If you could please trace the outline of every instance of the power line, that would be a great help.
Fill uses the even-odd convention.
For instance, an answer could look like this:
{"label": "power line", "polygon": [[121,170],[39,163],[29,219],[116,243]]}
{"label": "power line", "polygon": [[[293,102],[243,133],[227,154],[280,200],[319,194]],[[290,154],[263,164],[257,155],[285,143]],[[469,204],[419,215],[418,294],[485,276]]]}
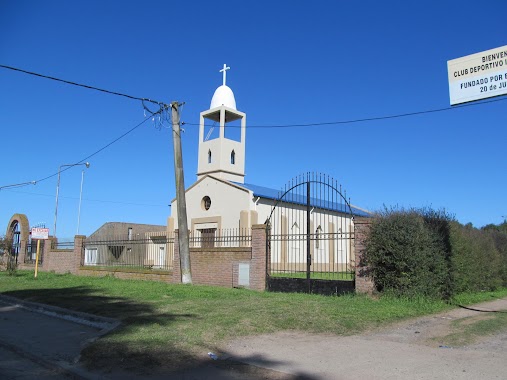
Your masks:
{"label": "power line", "polygon": [[[79,165],[107,148],[135,130],[151,118],[161,115],[171,107],[171,106],[161,102],[147,98],[138,97],[118,92],[103,89],[96,87],[45,75],[5,65],[0,64],[0,67],[11,70],[68,84],[128,98],[141,101],[143,105],[144,110],[151,114],[141,122],[114,140],[90,155],[86,157],[74,164],[60,171],[60,173],[70,169],[74,166]],[[497,102],[507,100],[507,98],[501,98],[477,103],[469,103],[454,107],[449,107],[399,114],[375,117],[337,121],[300,124],[266,125],[251,125],[247,128],[284,128],[305,127],[335,125],[339,125],[393,119],[454,110],[462,108]],[[2,186],[0,189],[10,187],[21,187],[47,180],[58,175],[58,172],[38,180],[12,185]],[[159,111],[151,111],[143,102],[150,102],[159,106]],[[200,124],[181,122],[182,125],[198,126]],[[163,120],[159,120],[159,125],[162,121]]]}
{"label": "power line", "polygon": [[[68,167],[60,171],[60,173],[65,171],[88,160],[90,158],[96,155],[115,143],[132,132],[136,129],[138,128],[151,118],[152,118],[152,114],[132,128],[123,134],[106,145],[99,149],[93,153],[82,159],[75,164]],[[58,175],[58,171],[56,173],[38,180],[32,182],[38,183],[46,180],[56,176]],[[158,112],[154,113],[157,114]]]}
{"label": "power line", "polygon": [[[469,103],[459,106],[428,110],[399,114],[375,117],[367,118],[346,120],[340,121],[324,122],[301,124],[270,125],[258,125],[248,126],[249,129],[254,128],[282,128],[305,127],[320,126],[335,125],[339,125],[373,121],[385,120],[419,115],[454,110],[467,107],[478,106],[484,104],[498,102],[507,100],[507,97],[476,103]],[[183,125],[199,126],[200,124],[183,122]],[[235,127],[240,128],[240,126],[229,126],[234,128]]]}
{"label": "power line", "polygon": [[[141,101],[146,115],[146,111],[150,114],[144,120],[132,128],[98,150],[72,165],[71,165],[60,171],[60,173],[70,169],[75,166],[79,165],[107,148],[129,134],[142,125],[151,118],[159,117],[158,123],[160,124],[164,121],[160,118],[170,107],[170,106],[162,102],[146,98],[137,97],[123,93],[107,90],[92,86],[70,81],[46,75],[25,70],[22,69],[0,64],[0,67],[11,70],[20,72],[31,75],[56,81],[72,85],[89,89],[127,98]],[[46,177],[33,181],[12,185],[2,186],[0,189],[10,187],[21,187],[45,181],[58,175],[58,172],[57,172]],[[145,102],[149,102],[158,105],[158,111],[151,111],[145,104]]]}
{"label": "power line", "polygon": [[[79,165],[101,152],[118,141],[134,131],[161,111],[159,111],[152,115],[149,116],[132,128],[121,135],[120,136],[104,146],[93,153],[82,159],[74,164],[69,166],[64,169],[60,170],[60,173],[70,169],[75,166]],[[8,185],[0,187],[0,190],[4,188],[13,187],[22,187],[27,186],[31,184],[35,185],[36,184],[45,181],[58,175],[58,172],[50,175],[46,177],[33,181],[12,185]]]}
{"label": "power line", "polygon": [[[151,204],[132,202],[126,202],[106,200],[96,199],[90,199],[84,198],[81,200],[88,202],[109,203],[116,204],[131,205],[138,206],[161,207],[167,207],[167,204]],[[12,190],[10,189],[5,191],[13,193],[33,195],[53,198],[54,195],[25,191],[17,190]],[[80,198],[66,196],[62,196],[59,198],[77,200]]]}
{"label": "power line", "polygon": [[[336,121],[326,122],[320,122],[301,124],[264,125],[253,125],[248,126],[249,129],[254,128],[284,128],[303,127],[350,124],[372,121],[377,121],[414,116],[447,111],[454,110],[462,108],[475,106],[507,100],[507,98],[503,98],[475,103],[468,103],[459,106],[420,111],[376,117]],[[163,109],[167,110],[170,106],[162,102],[146,98],[142,98],[118,92],[107,90],[92,86],[66,80],[5,65],[0,65],[0,67],[11,70],[68,84],[86,88],[110,94],[124,97],[135,100],[141,101],[145,110],[153,116],[162,113]],[[160,107],[159,111],[155,112],[149,109],[143,102],[149,102],[156,104]],[[199,124],[193,123],[182,122],[183,125],[199,126]]]}
{"label": "power line", "polygon": [[15,188],[22,187],[26,186],[30,184],[35,185],[36,183],[36,181],[30,181],[28,182],[27,182],[15,184],[0,186],[0,190],[10,188]]}
{"label": "power line", "polygon": [[[21,72],[27,74],[60,82],[72,85],[110,94],[125,97],[134,100],[138,100],[142,102],[149,102],[160,106],[165,105],[165,103],[154,100],[147,98],[136,97],[131,95],[99,88],[92,86],[70,81],[46,75],[25,70],[5,65],[0,64],[0,67],[11,70]],[[146,108],[143,103],[144,108]]]}

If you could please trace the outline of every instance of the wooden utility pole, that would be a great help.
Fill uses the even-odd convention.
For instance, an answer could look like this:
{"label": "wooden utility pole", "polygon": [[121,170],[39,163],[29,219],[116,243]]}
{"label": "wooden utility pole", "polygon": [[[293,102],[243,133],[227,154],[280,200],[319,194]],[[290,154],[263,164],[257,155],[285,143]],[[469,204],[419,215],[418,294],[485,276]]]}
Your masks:
{"label": "wooden utility pole", "polygon": [[178,238],[181,273],[181,279],[183,284],[192,284],[192,283],[189,248],[189,235],[187,219],[184,178],[181,143],[181,134],[180,123],[179,106],[178,102],[171,102],[172,115],[171,113],[173,138],[176,191],[178,221],[179,239]]}

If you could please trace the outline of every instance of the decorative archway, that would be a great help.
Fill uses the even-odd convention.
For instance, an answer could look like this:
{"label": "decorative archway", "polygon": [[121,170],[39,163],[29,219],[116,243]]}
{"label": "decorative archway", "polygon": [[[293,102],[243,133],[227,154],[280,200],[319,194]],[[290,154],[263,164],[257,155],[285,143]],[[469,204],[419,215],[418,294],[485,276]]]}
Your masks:
{"label": "decorative archway", "polygon": [[24,245],[29,239],[29,225],[28,218],[23,214],[14,214],[11,218],[8,224],[6,233],[6,237],[12,239],[12,252],[16,257],[20,254],[22,244]]}

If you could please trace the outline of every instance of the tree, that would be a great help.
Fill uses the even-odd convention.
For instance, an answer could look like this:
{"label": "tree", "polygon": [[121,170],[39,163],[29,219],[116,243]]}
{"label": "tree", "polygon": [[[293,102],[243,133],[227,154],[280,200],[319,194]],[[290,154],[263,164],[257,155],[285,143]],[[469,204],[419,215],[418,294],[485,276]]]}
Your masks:
{"label": "tree", "polygon": [[16,257],[13,251],[12,243],[12,239],[5,237],[0,237],[0,268],[5,266],[5,267],[9,274],[14,274],[17,268]]}

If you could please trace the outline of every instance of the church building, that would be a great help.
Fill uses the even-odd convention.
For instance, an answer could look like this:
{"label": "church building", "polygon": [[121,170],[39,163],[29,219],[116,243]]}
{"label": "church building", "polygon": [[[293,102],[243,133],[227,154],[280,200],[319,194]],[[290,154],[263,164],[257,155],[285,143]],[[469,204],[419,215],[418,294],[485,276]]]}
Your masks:
{"label": "church building", "polygon": [[[252,225],[265,223],[269,218],[273,234],[297,234],[304,233],[308,219],[305,215],[306,200],[300,197],[293,197],[287,211],[272,214],[273,206],[282,193],[277,190],[245,182],[245,171],[246,114],[237,109],[234,93],[226,84],[226,71],[230,68],[225,65],[222,70],[223,84],[217,88],[212,98],[209,109],[200,113],[197,181],[186,189],[186,199],[188,226],[192,236],[201,237],[213,242],[225,229],[249,230]],[[348,212],[336,202],[330,200],[323,205],[316,196],[312,201],[311,230],[318,236],[329,233],[350,233],[353,229],[353,216],[369,216],[368,212],[352,205]],[[345,259],[340,259],[339,255],[340,247],[319,245],[317,240],[312,249],[316,261],[326,265],[338,262],[350,261],[350,255]],[[297,240],[271,257],[273,262],[284,261],[299,262]],[[178,229],[176,199],[171,202],[171,216],[168,222],[168,231]],[[211,138],[212,132],[204,133],[210,124],[218,126],[218,136]],[[228,128],[234,129],[236,138],[227,138]]]}

